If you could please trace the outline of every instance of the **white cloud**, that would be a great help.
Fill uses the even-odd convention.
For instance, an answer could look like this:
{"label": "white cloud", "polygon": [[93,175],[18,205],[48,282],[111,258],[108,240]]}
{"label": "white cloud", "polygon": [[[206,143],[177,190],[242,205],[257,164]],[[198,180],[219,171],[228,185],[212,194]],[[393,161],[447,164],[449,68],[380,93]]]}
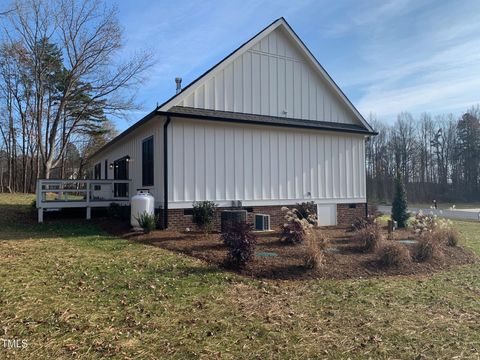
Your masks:
{"label": "white cloud", "polygon": [[362,30],[362,47],[359,51],[358,61],[363,70],[343,74],[341,84],[346,87],[355,88],[360,94],[355,102],[362,114],[375,113],[382,118],[393,119],[400,111],[409,111],[413,113],[460,111],[480,101],[480,50],[480,24],[476,19],[480,3],[472,1],[469,10],[460,6],[434,6],[415,14],[409,12],[406,18],[392,19],[388,24],[374,23],[375,30],[370,28]]}
{"label": "white cloud", "polygon": [[161,103],[174,93],[174,76],[182,76],[186,85],[275,18],[284,15],[307,44],[317,48],[312,50],[334,75],[335,80],[352,96],[353,101],[364,115],[372,112],[384,118],[394,118],[399,111],[421,112],[458,111],[480,101],[480,42],[479,1],[441,2],[434,0],[374,0],[367,2],[344,0],[319,2],[310,0],[298,1],[280,1],[240,0],[224,2],[206,2],[199,6],[197,2],[150,2],[138,0],[138,4],[130,7],[122,17],[129,50],[139,47],[150,47],[156,55],[156,66],[149,72],[149,80],[139,92],[139,99],[143,101],[149,111],[157,102]]}

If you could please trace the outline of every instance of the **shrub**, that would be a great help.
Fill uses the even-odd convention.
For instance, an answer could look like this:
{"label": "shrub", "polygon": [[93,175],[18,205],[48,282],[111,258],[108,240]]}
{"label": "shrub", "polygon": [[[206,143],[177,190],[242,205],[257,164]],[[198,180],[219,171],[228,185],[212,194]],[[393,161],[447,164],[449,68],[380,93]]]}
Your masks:
{"label": "shrub", "polygon": [[145,211],[143,213],[139,214],[139,216],[134,218],[138,221],[140,227],[147,233],[148,233],[156,229],[157,220],[158,220],[157,216],[154,215],[156,214],[150,214]]}
{"label": "shrub", "polygon": [[397,266],[410,260],[410,255],[408,249],[403,245],[393,242],[388,244],[381,246],[378,251],[378,262],[382,265],[388,267]]}
{"label": "shrub", "polygon": [[428,237],[433,239],[432,240],[436,240],[440,244],[445,244],[449,246],[457,246],[459,241],[459,235],[458,231],[454,228],[451,220],[438,218],[437,215],[431,214],[424,215],[421,211],[415,216],[412,222],[412,226],[415,232],[421,235],[432,234]]}
{"label": "shrub", "polygon": [[36,201],[35,199],[31,201],[30,205],[30,209],[32,210],[36,210],[37,206]]}
{"label": "shrub", "polygon": [[411,222],[411,225],[413,229],[416,233],[422,234],[426,232],[431,232],[437,228],[439,219],[438,219],[437,215],[431,214],[425,214],[421,211],[419,211],[419,212],[414,218]]}
{"label": "shrub", "polygon": [[439,235],[436,231],[434,232],[428,232],[422,235],[415,247],[415,259],[420,262],[428,261],[434,258],[442,255],[440,245],[441,239],[439,239]]}
{"label": "shrub", "polygon": [[118,219],[122,221],[129,221],[130,219],[131,214],[131,210],[130,206],[126,205],[121,205],[117,203],[111,203],[108,208],[107,211],[109,217],[112,217]]}
{"label": "shrub", "polygon": [[284,223],[282,227],[280,236],[280,240],[285,242],[289,244],[299,244],[304,242],[309,231],[313,228],[313,224],[305,218],[301,218],[297,209],[295,208],[291,209],[291,210],[284,206],[281,210],[286,212],[285,217],[286,222]]}
{"label": "shrub", "polygon": [[397,174],[395,181],[395,188],[394,199],[392,205],[392,220],[397,221],[398,227],[402,228],[406,227],[409,216],[407,212],[407,199],[405,187],[402,175],[398,169]]}
{"label": "shrub", "polygon": [[454,247],[458,245],[460,236],[457,230],[453,229],[454,228],[451,228],[443,230],[444,236],[445,237],[447,246],[449,246]]}
{"label": "shrub", "polygon": [[438,227],[435,231],[437,237],[442,244],[449,246],[454,247],[458,245],[460,239],[460,235],[458,231],[454,227],[451,220],[440,219]]}
{"label": "shrub", "polygon": [[192,212],[192,221],[201,229],[206,233],[212,232],[211,231],[215,217],[215,211],[217,206],[214,202],[210,201],[201,201],[199,202],[194,202]]}
{"label": "shrub", "polygon": [[310,224],[315,225],[317,222],[317,207],[315,203],[313,202],[301,202],[303,203],[298,203],[295,207],[297,214],[298,218],[301,219],[306,219]]}
{"label": "shrub", "polygon": [[319,237],[312,231],[308,233],[304,242],[305,246],[304,259],[304,264],[307,269],[318,269],[324,264],[325,256],[324,250],[326,249],[328,243],[328,239],[321,232]]}
{"label": "shrub", "polygon": [[225,232],[221,236],[222,240],[229,250],[226,261],[229,266],[236,268],[244,267],[246,263],[254,257],[256,242],[256,236],[253,232],[253,225],[245,222],[232,222],[227,227]]}
{"label": "shrub", "polygon": [[377,224],[373,224],[362,229],[357,232],[356,238],[362,243],[362,247],[363,251],[368,252],[372,252],[378,249],[383,242],[384,238],[381,229]]}
{"label": "shrub", "polygon": [[420,262],[428,261],[429,260],[433,258],[434,254],[434,245],[432,242],[425,239],[422,239],[416,244],[415,249],[415,259]]}
{"label": "shrub", "polygon": [[291,221],[284,224],[281,231],[280,236],[280,240],[286,243],[291,244],[299,244],[304,242],[306,237],[307,233],[301,223],[295,221]]}
{"label": "shrub", "polygon": [[374,216],[370,215],[367,217],[357,217],[353,222],[349,230],[350,231],[356,231],[367,228],[368,227],[376,224],[376,219]]}

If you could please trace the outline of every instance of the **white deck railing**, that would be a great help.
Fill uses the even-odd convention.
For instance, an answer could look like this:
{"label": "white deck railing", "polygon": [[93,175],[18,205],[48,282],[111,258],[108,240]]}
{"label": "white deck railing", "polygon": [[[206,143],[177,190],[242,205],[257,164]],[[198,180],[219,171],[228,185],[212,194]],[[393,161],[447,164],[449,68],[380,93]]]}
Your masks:
{"label": "white deck railing", "polygon": [[36,205],[38,210],[38,221],[43,223],[43,213],[44,209],[76,208],[86,207],[86,219],[91,219],[91,207],[107,207],[112,203],[128,204],[130,199],[131,189],[131,180],[67,180],[37,179]]}

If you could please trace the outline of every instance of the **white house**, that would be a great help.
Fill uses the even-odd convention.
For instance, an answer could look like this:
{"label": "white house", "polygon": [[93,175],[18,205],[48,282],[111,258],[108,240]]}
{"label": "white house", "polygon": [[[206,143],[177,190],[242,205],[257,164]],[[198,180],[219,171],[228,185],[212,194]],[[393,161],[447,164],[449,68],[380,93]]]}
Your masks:
{"label": "white house", "polygon": [[345,224],[366,213],[365,140],[375,132],[302,42],[283,17],[272,23],[186,87],[117,137],[93,155],[90,162],[97,179],[132,179],[131,190],[120,186],[115,189],[116,195],[129,195],[139,188],[150,190],[162,215],[165,227],[181,229],[191,224],[190,210],[194,201],[212,200],[222,208],[243,207],[250,213],[270,214],[272,226],[283,223],[280,207],[310,200],[318,204],[320,223],[324,225]]}

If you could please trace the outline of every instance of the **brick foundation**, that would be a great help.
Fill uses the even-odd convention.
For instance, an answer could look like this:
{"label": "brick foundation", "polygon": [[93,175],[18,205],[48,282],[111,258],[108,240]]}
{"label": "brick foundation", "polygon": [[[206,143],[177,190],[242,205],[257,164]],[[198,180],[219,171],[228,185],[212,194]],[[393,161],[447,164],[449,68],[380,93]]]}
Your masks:
{"label": "brick foundation", "polygon": [[[284,222],[284,214],[281,210],[282,206],[255,206],[253,207],[246,207],[242,209],[247,210],[247,222],[253,223],[254,221],[255,214],[266,214],[270,215],[270,226],[272,230],[277,230]],[[168,212],[169,216],[168,223],[168,229],[176,231],[185,231],[186,227],[193,230],[197,230],[197,226],[193,223],[191,215],[184,215],[184,209],[169,209]],[[213,229],[215,231],[220,231],[220,213],[225,210],[232,210],[236,209],[231,207],[225,208],[217,208]],[[160,217],[162,220],[162,210],[160,210]]]}
{"label": "brick foundation", "polygon": [[[255,214],[266,214],[270,215],[270,226],[272,230],[278,230],[284,222],[284,212],[281,211],[282,205],[276,206],[263,206],[245,207],[244,209],[248,210],[247,215],[247,220],[249,223],[253,223]],[[365,203],[359,203],[357,204],[337,204],[337,226],[350,226],[357,217],[365,217]],[[177,231],[185,231],[186,227],[196,231],[197,229],[196,225],[192,222],[192,215],[184,215],[184,209],[169,209],[169,225],[167,229]],[[234,208],[229,207],[227,208],[217,208],[213,231],[220,231],[220,212],[226,210],[233,210]],[[369,203],[369,214],[373,214],[376,210]],[[160,219],[162,219],[162,210],[160,210]]]}
{"label": "brick foundation", "polygon": [[366,203],[358,203],[356,204],[337,204],[337,226],[345,227],[350,225],[358,218],[365,218],[366,212],[365,213],[366,207]]}

